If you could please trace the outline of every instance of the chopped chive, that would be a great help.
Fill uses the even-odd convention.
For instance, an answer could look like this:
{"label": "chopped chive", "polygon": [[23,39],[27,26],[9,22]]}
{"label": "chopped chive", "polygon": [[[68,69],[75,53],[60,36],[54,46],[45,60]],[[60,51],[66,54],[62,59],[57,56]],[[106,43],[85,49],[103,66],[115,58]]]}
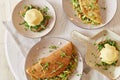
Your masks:
{"label": "chopped chive", "polygon": [[83,74],[78,74],[77,72],[76,76],[81,76]]}
{"label": "chopped chive", "polygon": [[62,58],[66,56],[66,53],[62,51],[60,55]]}
{"label": "chopped chive", "polygon": [[97,43],[94,43],[95,46]]}
{"label": "chopped chive", "polygon": [[32,71],[32,73],[33,75],[36,71],[34,68]]}
{"label": "chopped chive", "polygon": [[49,46],[50,49],[57,49],[58,47],[54,45]]}

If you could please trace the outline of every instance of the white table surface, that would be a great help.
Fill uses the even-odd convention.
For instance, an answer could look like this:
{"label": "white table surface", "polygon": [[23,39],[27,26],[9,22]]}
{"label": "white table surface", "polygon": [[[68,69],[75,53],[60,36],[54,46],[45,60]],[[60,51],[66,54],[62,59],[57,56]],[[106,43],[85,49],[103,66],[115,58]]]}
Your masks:
{"label": "white table surface", "polygon": [[[1,22],[2,21],[8,20],[8,19],[11,14],[10,14],[12,9],[13,9],[16,3],[20,1],[18,0],[4,0],[0,1],[0,12],[1,10],[0,14],[0,28],[1,26],[0,33],[0,80],[15,80],[8,66],[5,55],[4,52],[5,54],[4,47],[5,47],[4,44],[5,44],[4,42],[4,38],[6,30],[5,29],[2,23]],[[92,31],[82,29],[79,29],[80,32],[84,34],[86,31],[88,32],[86,33],[96,33],[103,29],[109,29],[120,35],[120,0],[118,0],[118,8],[116,13],[114,17],[110,23],[106,25],[106,27],[96,30],[90,30]],[[55,2],[59,2],[60,1],[56,1],[54,2],[50,0],[47,1],[52,2],[51,4],[52,4],[55,9],[56,9],[58,8],[54,5],[59,5],[59,3],[55,3]],[[59,20],[58,19],[55,26],[57,26],[58,21],[61,21]],[[60,27],[59,29],[61,30],[57,33],[59,34],[62,29]],[[87,36],[92,36],[94,35],[87,34]],[[62,26],[66,26],[64,25],[66,24],[62,25]],[[51,32],[54,33],[54,32],[55,31]],[[58,11],[57,14],[58,16]],[[63,13],[65,12],[60,12]],[[69,22],[68,19],[67,21]],[[61,7],[62,9],[62,6]],[[62,15],[61,16],[62,18]]]}
{"label": "white table surface", "polygon": [[1,1],[0,2],[0,80],[15,80],[14,77],[9,68],[8,63],[6,59],[5,52],[5,44],[4,46],[5,43],[4,38],[6,30],[5,29],[1,21],[6,20],[7,20],[8,15],[6,14],[6,10],[10,8],[8,8],[9,6],[7,2],[10,2],[7,0],[3,0]]}

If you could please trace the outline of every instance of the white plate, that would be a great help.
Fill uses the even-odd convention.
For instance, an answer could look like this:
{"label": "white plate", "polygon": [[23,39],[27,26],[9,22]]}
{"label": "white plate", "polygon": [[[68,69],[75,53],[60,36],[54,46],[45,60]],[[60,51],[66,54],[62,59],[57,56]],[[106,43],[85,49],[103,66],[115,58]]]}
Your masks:
{"label": "white plate", "polygon": [[[52,38],[45,38],[43,39],[34,46],[32,48],[29,52],[26,59],[25,66],[25,70],[29,67],[31,66],[41,58],[45,57],[51,54],[48,53],[50,53],[49,50],[49,46],[54,45],[55,45],[60,48],[64,46],[64,45],[68,43],[68,41],[64,39],[60,38],[54,38],[56,37]],[[78,57],[79,55],[78,60],[78,65],[76,69],[72,75],[70,76],[69,80],[80,80],[81,76],[76,76],[76,74],[82,74],[83,68],[83,63],[82,58],[80,53],[78,53]],[[28,80],[32,80],[29,78],[31,77],[26,74],[28,79]]]}
{"label": "white plate", "polygon": [[[12,16],[12,21],[14,25],[18,32],[24,36],[31,38],[35,38],[44,36],[50,32],[53,28],[56,20],[56,17],[55,12],[52,6],[45,0],[23,0],[17,4],[13,11]],[[46,7],[46,5],[49,9],[48,13],[52,16],[52,18],[48,25],[48,27],[44,30],[40,32],[33,32],[29,30],[27,32],[24,28],[24,25],[19,25],[20,23],[24,21],[23,18],[20,17],[19,12],[24,9],[22,8],[26,5],[30,5],[30,4],[41,7]]]}
{"label": "white plate", "polygon": [[100,8],[101,10],[100,9],[101,13],[102,21],[103,24],[96,26],[91,25],[83,24],[78,17],[79,16],[75,16],[75,10],[74,12],[73,7],[71,1],[72,0],[62,0],[63,4],[63,7],[66,14],[69,20],[77,26],[81,28],[88,29],[95,29],[100,28],[104,26],[109,22],[111,21],[115,14],[117,9],[117,0],[99,0],[99,3],[100,7],[105,7],[106,7],[106,10],[105,10],[101,8]]}
{"label": "white plate", "polygon": [[10,69],[12,72],[15,78],[15,80],[27,80],[25,77],[24,68],[23,64],[24,65],[25,58],[18,47],[15,41],[12,37],[8,32],[6,32],[5,41],[5,48],[7,60],[9,65]]}
{"label": "white plate", "polygon": [[111,66],[107,69],[109,70],[104,70],[104,69],[98,66],[96,66],[96,62],[97,63],[101,62],[97,59],[99,58],[97,47],[95,47],[94,43],[96,43],[96,44],[107,39],[109,39],[113,40],[117,42],[118,46],[120,46],[120,36],[119,36],[113,32],[109,30],[104,30],[102,31],[96,35],[94,37],[90,38],[81,34],[80,33],[75,31],[72,33],[74,38],[81,41],[82,42],[86,45],[87,49],[86,55],[85,56],[85,60],[86,62],[90,67],[95,69],[105,75],[109,78],[112,79],[116,79],[120,77],[120,56],[119,54],[119,59],[117,64],[119,65],[117,66]]}

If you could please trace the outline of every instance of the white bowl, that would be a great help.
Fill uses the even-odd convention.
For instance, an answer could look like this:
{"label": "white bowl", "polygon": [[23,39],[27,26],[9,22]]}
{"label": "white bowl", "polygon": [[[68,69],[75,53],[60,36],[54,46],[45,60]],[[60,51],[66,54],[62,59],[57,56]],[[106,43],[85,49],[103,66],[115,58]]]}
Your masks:
{"label": "white bowl", "polygon": [[[41,37],[46,35],[47,34],[53,29],[56,19],[55,11],[54,10],[52,6],[45,0],[23,0],[17,4],[13,11],[12,16],[12,22],[17,31],[21,34],[26,37],[33,38]],[[22,17],[21,18],[19,14],[22,9],[23,11],[23,7],[26,5],[34,5],[40,7],[46,7],[46,5],[49,9],[48,13],[52,16],[52,18],[48,25],[46,29],[40,32],[33,32],[29,30],[26,31],[24,28],[26,26],[22,25],[18,25],[24,21]]]}
{"label": "white bowl", "polygon": [[[66,44],[67,42],[68,44],[68,41],[64,39],[60,38],[50,37],[52,38],[46,38],[42,39],[42,40],[32,47],[27,56],[25,64],[25,72],[27,68],[33,65],[33,63],[37,62],[39,59],[44,57],[50,55],[49,48],[49,46],[54,45],[55,45],[60,48]],[[78,76],[76,75],[78,74],[82,74],[83,68],[83,61],[80,53],[78,51],[78,65],[76,69],[73,73],[69,78],[69,80],[80,80],[81,76],[82,75]],[[30,76],[29,75],[28,76],[26,72],[26,76],[28,80],[30,80]]]}
{"label": "white bowl", "polygon": [[[103,27],[104,26],[111,21],[115,14],[117,9],[117,0],[97,0],[100,2],[98,2],[100,6],[100,10],[102,19],[102,24],[97,26],[87,24],[83,24],[79,18],[77,17],[79,16],[75,16],[75,10],[74,12],[71,0],[62,0],[63,8],[68,18],[72,23],[81,28],[85,29],[89,29],[89,30],[93,29],[97,29]],[[105,9],[101,9],[105,7],[107,9],[103,10]]]}
{"label": "white bowl", "polygon": [[73,38],[77,39],[78,40],[84,44],[86,45],[87,50],[85,56],[85,60],[86,64],[90,66],[92,68],[103,74],[109,78],[111,79],[115,79],[115,80],[120,77],[120,56],[119,54],[119,58],[116,66],[112,66],[108,67],[108,69],[106,70],[101,67],[103,66],[99,67],[101,66],[95,66],[97,65],[95,64],[100,62],[99,57],[99,52],[96,46],[95,44],[94,46],[94,43],[98,44],[98,43],[107,39],[110,39],[116,41],[118,45],[119,50],[120,48],[120,36],[109,30],[104,30],[102,31],[96,35],[90,38],[81,34],[78,32],[77,31],[73,31],[72,34]]}

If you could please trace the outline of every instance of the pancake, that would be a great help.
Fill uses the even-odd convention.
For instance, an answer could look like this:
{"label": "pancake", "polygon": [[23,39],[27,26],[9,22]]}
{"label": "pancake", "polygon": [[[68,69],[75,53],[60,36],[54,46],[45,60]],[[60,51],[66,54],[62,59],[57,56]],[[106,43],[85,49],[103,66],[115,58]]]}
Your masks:
{"label": "pancake", "polygon": [[43,79],[46,78],[50,78],[60,74],[60,73],[64,71],[70,62],[72,54],[73,48],[73,46],[71,42],[67,43],[66,45],[52,53],[52,54],[46,57],[41,59],[39,62],[32,66],[28,68],[27,69],[26,71],[28,75],[31,75],[29,76],[33,77],[37,79],[39,78]]}
{"label": "pancake", "polygon": [[99,24],[101,24],[101,20],[100,11],[98,3],[98,0],[79,0],[79,3],[82,11],[85,16],[95,22]]}
{"label": "pancake", "polygon": [[100,13],[100,9],[98,4],[98,0],[72,0],[73,7],[78,16],[83,23],[87,24],[98,25],[102,24],[101,16]]}

